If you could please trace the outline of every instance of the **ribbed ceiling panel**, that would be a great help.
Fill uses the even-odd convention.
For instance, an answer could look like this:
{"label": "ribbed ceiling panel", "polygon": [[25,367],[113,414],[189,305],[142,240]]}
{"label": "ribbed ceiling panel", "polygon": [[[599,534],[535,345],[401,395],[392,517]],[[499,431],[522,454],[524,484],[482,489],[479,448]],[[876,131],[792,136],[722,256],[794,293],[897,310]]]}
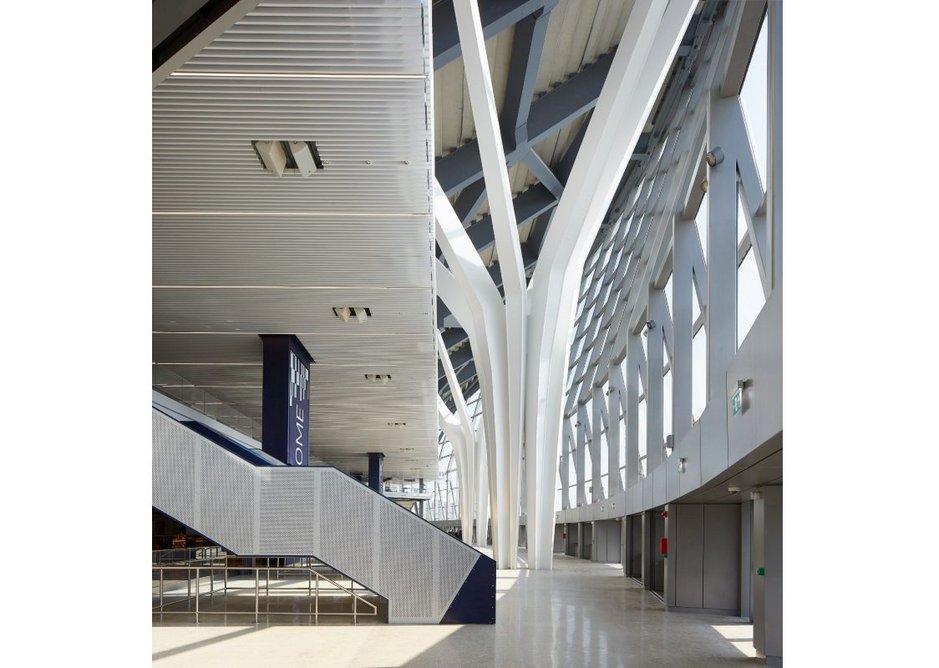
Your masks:
{"label": "ribbed ceiling panel", "polygon": [[425,70],[425,51],[412,41],[414,37],[423,35],[424,3],[419,0],[383,0],[379,2],[302,2],[282,0],[276,3],[263,3],[185,65],[180,71],[244,72],[258,70],[333,73],[353,73],[422,74]]}
{"label": "ribbed ceiling panel", "polygon": [[402,287],[429,287],[428,247],[431,232],[428,220],[410,217],[275,217],[241,216],[219,217],[179,216],[156,216],[153,230],[154,285],[268,285],[291,286],[324,285]]}
{"label": "ribbed ceiling panel", "polygon": [[[157,288],[153,290],[153,330],[159,332],[238,332],[315,334],[320,332],[346,335],[346,345],[353,345],[358,334],[407,334],[432,336],[434,303],[431,289],[390,289],[382,291],[361,289],[309,288],[262,288],[241,287],[232,289],[214,288]],[[345,323],[333,314],[333,306],[367,306],[373,314],[365,323]]]}
{"label": "ribbed ceiling panel", "polygon": [[[412,477],[436,475],[436,413],[435,292],[433,278],[431,54],[429,0],[262,3],[153,90],[153,383],[179,399],[210,412],[240,414],[260,425],[262,375],[260,333],[296,334],[316,360],[311,370],[311,455],[353,470],[365,470],[368,451],[384,451],[386,475]],[[298,140],[315,142],[323,168],[307,178],[289,171],[279,178],[265,170],[251,143],[255,140]],[[364,323],[340,321],[331,309],[344,306],[369,306],[373,316]],[[391,373],[393,381],[384,386],[368,383],[364,373]],[[407,422],[407,427],[389,427],[387,422]]]}
{"label": "ribbed ceiling panel", "polygon": [[[154,91],[153,120],[153,211],[235,211],[364,212],[384,214],[423,214],[429,219],[428,177],[431,157],[424,109],[428,83],[424,80],[331,80],[303,79],[290,81],[209,79],[203,78],[170,79]],[[308,178],[292,172],[278,177],[265,170],[253,147],[254,140],[298,140],[314,142],[324,166]]]}

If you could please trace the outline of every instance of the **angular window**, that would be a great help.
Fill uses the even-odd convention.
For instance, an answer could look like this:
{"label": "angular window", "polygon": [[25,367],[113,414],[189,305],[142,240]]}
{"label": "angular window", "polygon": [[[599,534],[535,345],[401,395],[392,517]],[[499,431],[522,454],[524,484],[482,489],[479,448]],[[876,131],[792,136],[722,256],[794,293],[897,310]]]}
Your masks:
{"label": "angular window", "polygon": [[740,94],[741,104],[748,129],[748,133],[763,187],[766,188],[767,172],[767,99],[768,95],[767,80],[767,57],[768,51],[767,22],[764,18],[748,68]]}
{"label": "angular window", "polygon": [[699,419],[706,406],[707,400],[707,334],[702,326],[693,338],[692,345],[692,414],[695,421]]}
{"label": "angular window", "polygon": [[741,346],[766,301],[759,274],[754,250],[751,248],[738,268],[737,273],[737,349]]}
{"label": "angular window", "polygon": [[702,200],[695,218],[695,223],[705,262],[707,261],[708,222],[708,203],[709,199],[707,193],[705,193]]}

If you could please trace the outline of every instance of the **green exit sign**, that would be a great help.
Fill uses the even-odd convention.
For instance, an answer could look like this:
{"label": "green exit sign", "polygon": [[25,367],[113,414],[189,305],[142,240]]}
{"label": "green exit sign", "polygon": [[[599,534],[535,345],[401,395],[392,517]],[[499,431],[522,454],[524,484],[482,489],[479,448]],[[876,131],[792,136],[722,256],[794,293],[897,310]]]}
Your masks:
{"label": "green exit sign", "polygon": [[738,387],[732,396],[732,405],[733,415],[739,414],[742,410],[742,388]]}

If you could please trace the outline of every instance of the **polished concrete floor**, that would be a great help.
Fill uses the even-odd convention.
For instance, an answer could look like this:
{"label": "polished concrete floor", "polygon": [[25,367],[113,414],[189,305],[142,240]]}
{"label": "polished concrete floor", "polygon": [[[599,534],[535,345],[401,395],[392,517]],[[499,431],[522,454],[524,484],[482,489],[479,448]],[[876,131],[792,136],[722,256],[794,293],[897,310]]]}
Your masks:
{"label": "polished concrete floor", "polygon": [[662,602],[623,575],[618,564],[604,565],[556,555],[553,571],[498,570],[496,626],[265,626],[243,625],[153,626],[153,662],[158,666],[238,667],[343,666],[370,668],[460,666],[539,666],[573,667],[633,666],[695,668],[762,665],[752,647],[752,626],[735,617],[665,612]]}

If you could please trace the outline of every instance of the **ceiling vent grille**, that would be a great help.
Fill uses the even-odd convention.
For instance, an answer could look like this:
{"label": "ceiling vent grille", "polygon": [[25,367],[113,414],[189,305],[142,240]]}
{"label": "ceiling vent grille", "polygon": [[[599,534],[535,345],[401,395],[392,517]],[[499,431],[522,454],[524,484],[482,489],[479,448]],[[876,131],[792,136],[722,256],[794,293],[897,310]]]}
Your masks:
{"label": "ceiling vent grille", "polygon": [[303,176],[311,176],[323,167],[315,142],[296,140],[281,140],[261,141],[252,141],[252,146],[265,169],[277,176],[281,176],[287,173],[297,173]]}
{"label": "ceiling vent grille", "polygon": [[351,319],[363,324],[372,315],[369,307],[353,307],[333,307],[333,311],[336,316],[344,322],[348,323]]}

